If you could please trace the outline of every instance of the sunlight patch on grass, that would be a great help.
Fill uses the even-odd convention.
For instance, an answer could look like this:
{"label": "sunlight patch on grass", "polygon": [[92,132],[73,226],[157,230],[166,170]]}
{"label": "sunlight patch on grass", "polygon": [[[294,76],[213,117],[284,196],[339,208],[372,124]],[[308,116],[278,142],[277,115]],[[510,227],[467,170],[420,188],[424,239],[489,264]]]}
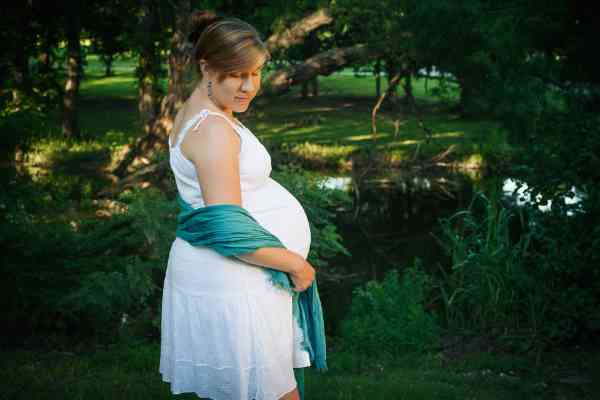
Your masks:
{"label": "sunlight patch on grass", "polygon": [[[371,140],[373,139],[373,135],[371,134],[364,134],[360,135],[355,135],[347,137],[346,140],[351,141],[356,141],[358,142],[367,140]],[[384,137],[384,134],[379,133],[378,136],[380,137]]]}
{"label": "sunlight patch on grass", "polygon": [[464,137],[465,135],[464,131],[452,131],[450,132],[436,133],[432,135],[435,138],[453,138]]}
{"label": "sunlight patch on grass", "polygon": [[56,172],[60,170],[65,170],[73,172],[81,173],[93,171],[100,172],[103,167],[111,162],[115,150],[118,146],[111,147],[102,141],[85,141],[68,143],[61,138],[44,138],[32,145],[25,167],[33,177],[47,175],[51,171]]}
{"label": "sunlight patch on grass", "polygon": [[299,108],[298,107],[297,112],[307,113],[324,112],[332,112],[339,111],[339,107],[310,107],[308,108]]}
{"label": "sunlight patch on grass", "polygon": [[135,84],[135,78],[127,76],[113,76],[111,77],[103,78],[91,80],[84,80],[82,83],[82,89],[87,88],[104,87],[116,85],[131,85]]}
{"label": "sunlight patch on grass", "polygon": [[356,149],[356,146],[346,145],[323,145],[316,143],[305,142],[303,143],[294,145],[291,149],[292,153],[308,158],[337,158],[346,156]]}
{"label": "sunlight patch on grass", "polygon": [[422,140],[406,139],[408,140],[398,141],[394,142],[398,145],[404,146],[409,145],[415,145],[421,142],[422,142]]}

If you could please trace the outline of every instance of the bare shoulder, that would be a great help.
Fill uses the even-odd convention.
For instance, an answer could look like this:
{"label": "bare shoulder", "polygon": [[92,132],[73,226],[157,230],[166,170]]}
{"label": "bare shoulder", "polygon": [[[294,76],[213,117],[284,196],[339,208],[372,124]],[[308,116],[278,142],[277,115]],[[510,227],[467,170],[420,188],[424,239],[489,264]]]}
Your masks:
{"label": "bare shoulder", "polygon": [[241,142],[239,137],[232,127],[223,117],[212,115],[208,115],[203,121],[192,127],[183,140],[181,145],[181,149],[185,156],[195,162],[202,160],[224,158],[239,154]]}

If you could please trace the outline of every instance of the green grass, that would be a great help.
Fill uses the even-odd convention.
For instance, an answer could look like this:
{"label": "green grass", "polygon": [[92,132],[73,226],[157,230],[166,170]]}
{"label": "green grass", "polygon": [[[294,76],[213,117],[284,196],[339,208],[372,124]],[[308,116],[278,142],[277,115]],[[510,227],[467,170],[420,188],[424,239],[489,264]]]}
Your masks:
{"label": "green grass", "polygon": [[[352,152],[372,147],[390,152],[393,160],[400,161],[413,157],[417,148],[420,157],[431,157],[452,145],[454,150],[449,160],[471,167],[481,165],[486,153],[506,148],[505,134],[494,121],[484,119],[463,119],[453,111],[457,95],[456,88],[450,85],[447,98],[442,100],[432,94],[437,87],[437,81],[429,80],[426,91],[424,79],[413,80],[413,88],[416,99],[424,111],[424,123],[432,132],[432,141],[426,145],[424,131],[419,126],[414,113],[402,108],[394,112],[380,110],[377,121],[378,135],[371,134],[371,110],[375,102],[375,79],[371,76],[354,76],[347,71],[320,78],[320,97],[300,99],[298,87],[294,87],[288,94],[274,98],[258,97],[253,106],[255,112],[244,121],[273,151],[284,147],[287,154],[309,168],[327,167],[337,169],[348,161]],[[97,56],[88,56],[85,78],[81,84],[80,124],[83,138],[115,151],[141,134],[140,125],[137,116],[135,62],[129,58],[117,59],[114,64],[115,76],[103,77],[104,72]],[[44,152],[44,146],[53,146],[50,142],[65,142],[60,136],[60,114],[56,112],[48,116],[48,141],[38,143],[33,147],[36,152]],[[382,89],[386,89],[386,79],[382,79]],[[395,120],[399,128],[396,133]]]}
{"label": "green grass", "polygon": [[[351,70],[346,69],[342,71],[334,73],[326,77],[319,77],[319,94],[327,96],[356,97],[362,98],[367,97],[372,97],[376,100],[376,80],[374,76],[370,75],[354,75]],[[413,79],[413,94],[418,101],[422,103],[432,103],[440,100],[440,97],[434,95],[441,89],[437,80],[420,78],[421,79]],[[443,99],[454,102],[458,100],[459,91],[455,84],[448,84],[448,89]],[[387,82],[387,77],[381,76],[381,92],[385,91],[388,87]],[[401,98],[404,94],[402,89],[398,86],[397,93]]]}
{"label": "green grass", "polygon": [[[427,400],[432,399],[478,399],[482,400],[503,399],[592,399],[596,389],[588,372],[600,366],[599,357],[568,354],[551,355],[536,366],[535,361],[524,357],[494,355],[490,353],[475,353],[456,361],[449,361],[440,355],[408,355],[394,362],[360,361],[352,355],[330,352],[329,372],[318,373],[310,369],[306,372],[306,399],[332,400],[353,399]],[[2,399],[87,399],[125,399],[172,399],[168,384],[163,382],[158,371],[159,346],[155,344],[118,344],[80,353],[27,351],[23,350],[2,352],[0,360],[0,382],[3,388]],[[191,393],[175,396],[181,399],[198,398]]]}

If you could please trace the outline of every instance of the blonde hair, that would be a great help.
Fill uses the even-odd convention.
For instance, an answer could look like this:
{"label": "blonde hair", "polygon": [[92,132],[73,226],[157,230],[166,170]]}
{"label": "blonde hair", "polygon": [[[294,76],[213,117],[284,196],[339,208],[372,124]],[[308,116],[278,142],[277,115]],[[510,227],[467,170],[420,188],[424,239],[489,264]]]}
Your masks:
{"label": "blonde hair", "polygon": [[227,74],[243,71],[255,65],[258,59],[264,57],[266,62],[270,58],[270,54],[256,29],[249,24],[236,18],[228,18],[220,17],[210,11],[195,11],[191,17],[191,32],[188,39],[194,44],[193,57],[197,72],[201,76],[200,60],[205,60],[209,67],[219,73],[219,80],[223,80]]}

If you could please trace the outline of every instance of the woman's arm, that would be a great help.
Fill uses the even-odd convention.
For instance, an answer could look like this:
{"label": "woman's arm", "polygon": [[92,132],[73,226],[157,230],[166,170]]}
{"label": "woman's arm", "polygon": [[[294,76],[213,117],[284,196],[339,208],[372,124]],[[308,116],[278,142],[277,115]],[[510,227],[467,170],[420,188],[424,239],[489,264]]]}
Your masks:
{"label": "woman's arm", "polygon": [[[241,194],[239,170],[239,164],[240,138],[232,128],[222,117],[209,115],[196,131],[191,131],[184,139],[181,145],[181,152],[194,163],[204,200],[206,205],[222,204],[232,204],[241,206]],[[314,279],[314,268],[297,253],[283,248],[266,247],[237,257],[249,263],[298,275],[299,281]]]}

